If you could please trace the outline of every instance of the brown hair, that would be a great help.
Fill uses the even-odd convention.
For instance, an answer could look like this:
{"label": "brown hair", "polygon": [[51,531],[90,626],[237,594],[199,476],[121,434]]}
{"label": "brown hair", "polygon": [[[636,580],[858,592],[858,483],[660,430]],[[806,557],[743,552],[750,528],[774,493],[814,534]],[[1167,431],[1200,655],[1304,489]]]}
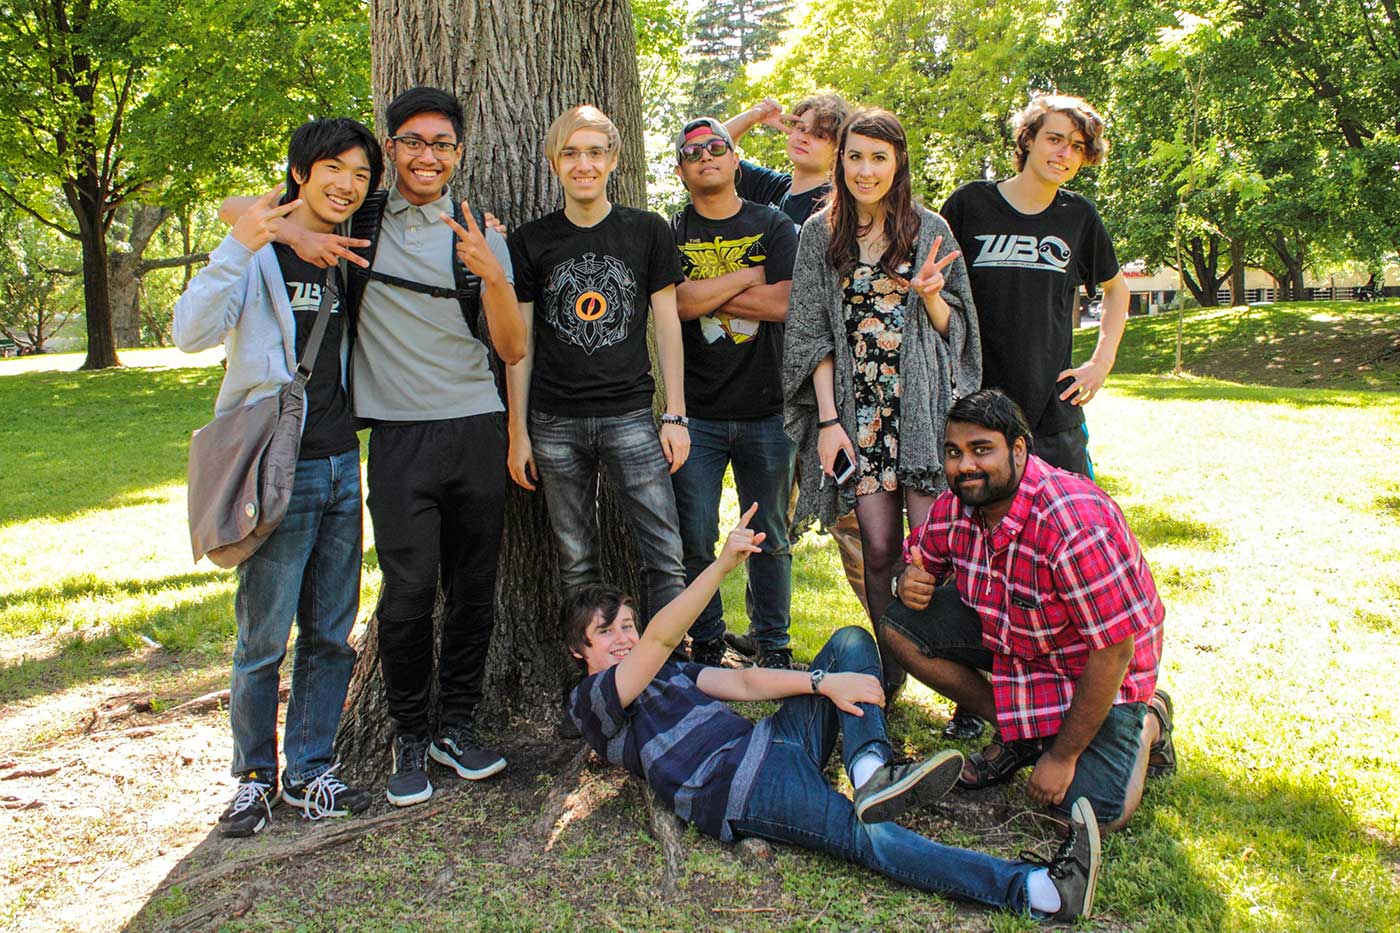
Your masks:
{"label": "brown hair", "polygon": [[1107,156],[1109,145],[1104,133],[1104,120],[1084,99],[1075,96],[1055,94],[1040,94],[1035,96],[1025,108],[1011,119],[1011,127],[1017,141],[1013,158],[1016,171],[1022,171],[1029,148],[1049,114],[1058,113],[1067,116],[1084,137],[1085,147],[1084,164],[1097,165]]}
{"label": "brown hair", "polygon": [[860,228],[856,202],[846,183],[844,161],[848,138],[853,134],[891,143],[896,155],[896,170],[890,189],[885,198],[884,232],[887,246],[879,262],[885,273],[901,283],[906,281],[896,271],[901,262],[909,261],[922,224],[913,201],[906,136],[901,123],[893,113],[879,109],[862,109],[854,113],[841,128],[833,173],[833,188],[828,218],[831,234],[826,256],[828,262],[842,278],[853,270],[859,257],[858,237],[869,231]]}
{"label": "brown hair", "polygon": [[812,115],[810,122],[814,134],[830,140],[835,140],[843,123],[848,119],[851,111],[850,105],[840,95],[833,93],[821,93],[804,98],[793,107],[792,115],[800,117],[810,111]]}
{"label": "brown hair", "polygon": [[632,609],[635,618],[637,611],[634,599],[615,587],[599,584],[587,584],[575,588],[565,595],[560,610],[560,625],[565,644],[570,651],[579,653],[590,644],[587,637],[587,629],[596,614],[601,614],[606,621],[613,621],[624,606]]}

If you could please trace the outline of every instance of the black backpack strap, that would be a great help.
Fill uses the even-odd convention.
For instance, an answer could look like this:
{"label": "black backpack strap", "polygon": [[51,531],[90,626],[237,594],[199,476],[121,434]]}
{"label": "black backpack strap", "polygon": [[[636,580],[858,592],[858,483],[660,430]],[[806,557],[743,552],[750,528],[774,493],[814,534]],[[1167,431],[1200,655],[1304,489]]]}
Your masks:
{"label": "black backpack strap", "polygon": [[[473,337],[481,341],[481,305],[480,298],[481,282],[480,277],[470,272],[457,256],[456,249],[456,237],[454,232],[452,246],[451,259],[457,298],[465,321]],[[460,202],[453,201],[453,213],[454,221],[465,228],[466,224]],[[485,237],[488,231],[482,214],[476,210],[472,210],[473,218]]]}
{"label": "black backpack strap", "polygon": [[[382,189],[369,194],[351,219],[349,236],[369,241],[369,246],[353,249],[355,253],[364,259],[372,266],[377,248],[381,224],[389,193],[387,189]],[[348,263],[347,285],[344,303],[352,340],[355,336],[359,306],[366,286],[370,280],[370,269],[353,263]]]}

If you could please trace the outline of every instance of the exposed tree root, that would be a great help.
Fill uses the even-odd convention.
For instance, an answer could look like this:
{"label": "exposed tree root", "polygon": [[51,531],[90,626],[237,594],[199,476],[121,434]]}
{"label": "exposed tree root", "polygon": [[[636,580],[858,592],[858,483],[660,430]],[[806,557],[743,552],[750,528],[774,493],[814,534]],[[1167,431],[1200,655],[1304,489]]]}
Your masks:
{"label": "exposed tree root", "polygon": [[159,894],[175,886],[190,888],[211,884],[246,870],[247,866],[255,864],[261,870],[270,864],[309,855],[318,851],[342,845],[375,832],[386,825],[406,825],[440,815],[443,805],[404,809],[371,818],[353,820],[343,826],[316,832],[289,844],[263,851],[249,858],[231,860],[187,875],[167,877],[154,892]]}
{"label": "exposed tree root", "polygon": [[562,832],[577,814],[580,778],[592,753],[591,747],[581,742],[579,750],[554,780],[553,785],[543,804],[531,835],[536,838],[542,837],[546,839],[544,850],[549,851]]}
{"label": "exposed tree root", "polygon": [[638,785],[646,807],[653,836],[661,847],[665,863],[660,887],[664,896],[673,897],[679,894],[678,882],[683,870],[685,858],[683,834],[684,823],[663,805],[644,781],[634,777],[633,781]]}

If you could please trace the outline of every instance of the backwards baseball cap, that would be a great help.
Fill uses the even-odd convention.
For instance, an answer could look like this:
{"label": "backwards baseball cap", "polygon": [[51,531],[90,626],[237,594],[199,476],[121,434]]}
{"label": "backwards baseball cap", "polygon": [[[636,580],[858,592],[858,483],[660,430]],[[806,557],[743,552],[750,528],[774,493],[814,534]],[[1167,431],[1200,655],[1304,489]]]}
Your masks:
{"label": "backwards baseball cap", "polygon": [[682,147],[689,143],[713,136],[723,139],[730,147],[734,149],[734,142],[731,136],[722,123],[711,117],[700,117],[686,123],[676,139],[675,144],[676,158],[680,160]]}

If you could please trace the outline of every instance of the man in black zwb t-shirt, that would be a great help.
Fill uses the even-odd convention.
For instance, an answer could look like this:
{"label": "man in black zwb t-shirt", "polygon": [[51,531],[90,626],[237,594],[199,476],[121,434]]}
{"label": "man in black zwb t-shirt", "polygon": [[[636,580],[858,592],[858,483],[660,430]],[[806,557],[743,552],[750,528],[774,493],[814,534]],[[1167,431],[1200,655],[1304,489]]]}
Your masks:
{"label": "man in black zwb t-shirt", "polygon": [[[1127,317],[1129,294],[1110,239],[1093,204],[1081,195],[1063,189],[1083,165],[1096,165],[1108,151],[1101,117],[1082,99],[1057,95],[1040,95],[1015,118],[1017,176],[1000,182],[974,181],[954,191],[941,211],[960,243],[977,306],[983,353],[983,386],[1001,388],[1022,408],[1034,434],[1034,453],[1055,466],[1093,477],[1082,406],[1094,397],[1112,369]],[[1072,358],[1075,302],[1081,284],[1091,293],[1099,286],[1103,291],[1103,313],[1096,349],[1088,361],[1076,367]]]}
{"label": "man in black zwb t-shirt", "polygon": [[[714,558],[723,475],[732,462],[740,506],[759,505],[753,529],[765,533],[761,552],[749,560],[748,599],[751,638],[756,642],[762,667],[791,668],[792,658],[788,635],[791,589],[791,559],[785,518],[793,479],[794,449],[783,428],[780,370],[783,336],[797,240],[791,221],[778,210],[740,199],[734,187],[739,160],[725,126],[708,117],[687,122],[677,140],[677,171],[692,199],[671,221],[686,281],[676,291],[684,341],[686,398],[690,417],[691,456],[673,476],[687,579],[693,581]],[[697,663],[719,664],[725,652],[723,601],[716,592],[691,628],[692,656]]]}
{"label": "man in black zwb t-shirt", "polygon": [[[362,534],[359,447],[346,390],[347,338],[341,306],[335,299],[311,366],[299,458],[286,517],[259,549],[239,566],[234,610],[238,627],[228,707],[238,792],[218,820],[222,836],[250,836],[265,828],[279,799],[316,817],[359,812],[370,803],[367,791],[346,786],[334,773],[333,744],[356,654],[347,641],[358,611]],[[369,130],[348,118],[306,123],[294,133],[289,146],[286,193],[278,207],[276,190],[252,202],[177,303],[174,314],[174,341],[186,352],[224,344],[228,364],[215,408],[220,415],[274,395],[292,380],[316,322],[330,270],[318,268],[271,241],[280,224],[325,234],[347,221],[379,181],[381,150]],[[294,618],[299,631],[284,733],[285,766],[279,784],[276,728],[280,669]]]}
{"label": "man in black zwb t-shirt", "polygon": [[[564,208],[517,228],[509,238],[517,297],[530,332],[525,358],[508,368],[509,442],[508,464],[513,481],[529,491],[541,483],[560,554],[560,576],[564,590],[602,581],[596,498],[600,471],[606,471],[617,491],[641,558],[646,619],[680,593],[685,583],[675,503],[668,474],[684,465],[690,445],[686,419],[680,325],[676,315],[675,285],[683,280],[668,227],[657,214],[610,203],[605,188],[617,163],[621,134],[601,110],[585,105],[568,110],[553,122],[545,138],[546,155],[564,191]],[[654,389],[647,344],[647,314],[652,314],[667,404],[659,432],[650,406]]]}

